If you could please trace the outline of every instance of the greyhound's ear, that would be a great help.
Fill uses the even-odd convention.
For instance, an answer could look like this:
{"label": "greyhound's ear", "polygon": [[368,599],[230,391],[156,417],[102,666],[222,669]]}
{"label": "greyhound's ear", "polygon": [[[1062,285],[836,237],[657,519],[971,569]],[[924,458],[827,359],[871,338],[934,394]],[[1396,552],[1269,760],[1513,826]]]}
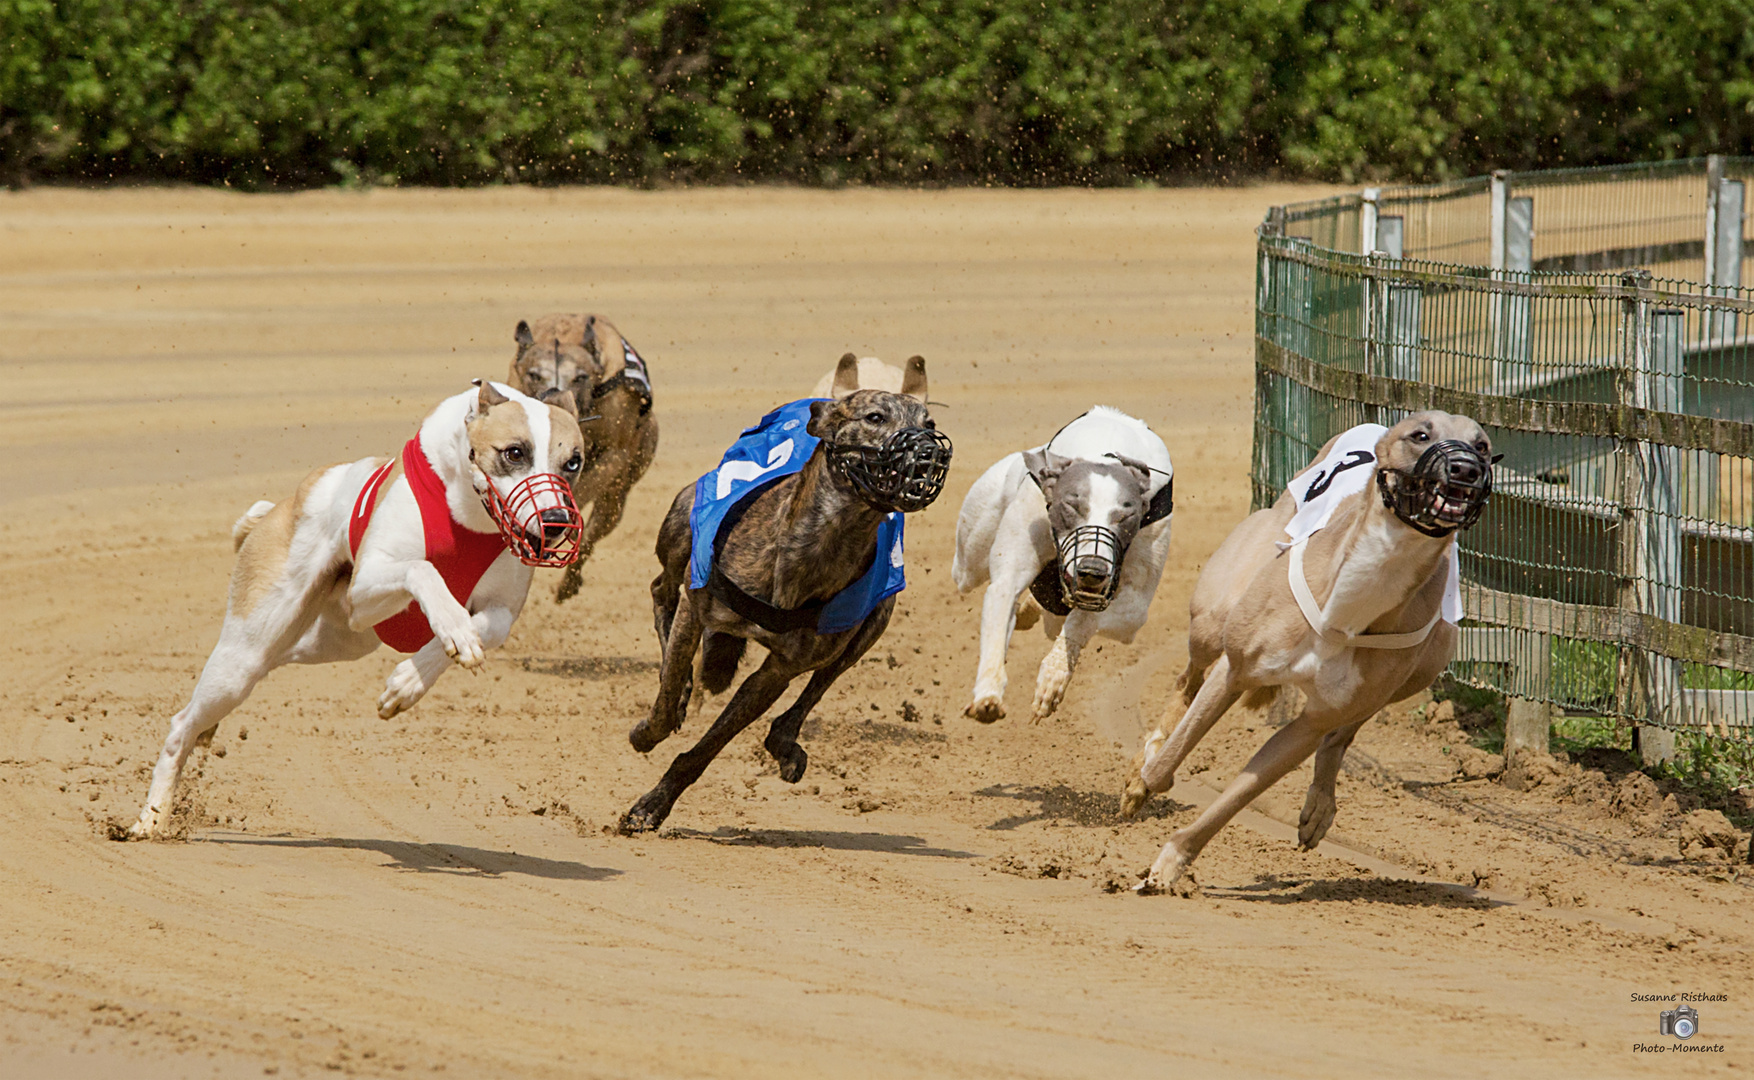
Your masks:
{"label": "greyhound's ear", "polygon": [[913,398],[923,404],[927,401],[928,392],[924,357],[914,354],[906,363],[900,393]]}
{"label": "greyhound's ear", "polygon": [[559,408],[577,421],[579,417],[579,413],[575,396],[571,393],[557,388],[551,388],[542,395],[540,400],[549,405]]}
{"label": "greyhound's ear", "polygon": [[857,355],[848,351],[838,361],[832,382],[830,396],[836,398],[846,397],[860,389]]}
{"label": "greyhound's ear", "polygon": [[493,383],[480,379],[471,380],[478,388],[477,406],[479,412],[485,412],[494,406],[506,403],[510,400],[497,390]]}
{"label": "greyhound's ear", "polygon": [[1054,463],[1049,453],[1045,450],[1027,450],[1023,452],[1023,461],[1028,472],[1042,491],[1047,497],[1064,466]]}
{"label": "greyhound's ear", "polygon": [[810,408],[811,417],[806,426],[807,433],[819,439],[828,439],[833,433],[832,421],[838,402],[831,400],[818,400],[811,403]]}
{"label": "greyhound's ear", "polygon": [[1115,453],[1108,453],[1108,457],[1120,463],[1132,472],[1140,485],[1141,494],[1148,490],[1150,485],[1150,469],[1143,461]]}
{"label": "greyhound's ear", "polygon": [[515,342],[521,348],[530,346],[534,340],[532,332],[526,320],[520,320],[515,331]]}
{"label": "greyhound's ear", "polygon": [[590,315],[586,317],[583,334],[582,343],[584,347],[594,360],[600,360],[600,348],[595,327],[596,315]]}

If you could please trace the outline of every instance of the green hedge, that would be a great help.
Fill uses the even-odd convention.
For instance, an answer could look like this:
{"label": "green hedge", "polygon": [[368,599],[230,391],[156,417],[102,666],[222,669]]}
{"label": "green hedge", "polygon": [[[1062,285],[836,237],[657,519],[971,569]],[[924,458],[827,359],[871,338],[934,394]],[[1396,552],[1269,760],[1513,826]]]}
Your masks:
{"label": "green hedge", "polygon": [[165,178],[243,184],[724,181],[742,178],[803,182],[1104,183],[1278,172],[1299,176],[1431,178],[1484,170],[1754,151],[1754,0],[1402,0],[1190,0],[1077,3],[1060,0],[482,0],[0,0],[0,178]]}

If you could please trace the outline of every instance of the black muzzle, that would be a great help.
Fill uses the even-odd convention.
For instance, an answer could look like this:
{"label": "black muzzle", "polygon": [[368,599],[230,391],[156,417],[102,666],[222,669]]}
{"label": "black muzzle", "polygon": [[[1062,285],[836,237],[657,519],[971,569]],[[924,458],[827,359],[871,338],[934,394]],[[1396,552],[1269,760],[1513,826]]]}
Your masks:
{"label": "black muzzle", "polygon": [[831,468],[857,491],[862,499],[879,510],[909,513],[924,509],[937,498],[943,489],[952,455],[952,444],[948,438],[934,429],[910,426],[894,433],[879,447],[833,445],[828,450],[828,461]]}
{"label": "black muzzle", "polygon": [[[1428,447],[1410,471],[1380,469],[1375,476],[1384,505],[1408,526],[1430,537],[1444,537],[1477,523],[1492,490],[1492,463],[1503,456],[1489,460],[1472,446],[1459,440],[1446,440]],[[1391,472],[1395,478],[1392,484],[1389,479]]]}
{"label": "black muzzle", "polygon": [[1118,534],[1104,526],[1086,525],[1077,528],[1059,538],[1057,544],[1061,593],[1067,607],[1092,611],[1102,611],[1108,607],[1118,588],[1120,568],[1124,553]]}

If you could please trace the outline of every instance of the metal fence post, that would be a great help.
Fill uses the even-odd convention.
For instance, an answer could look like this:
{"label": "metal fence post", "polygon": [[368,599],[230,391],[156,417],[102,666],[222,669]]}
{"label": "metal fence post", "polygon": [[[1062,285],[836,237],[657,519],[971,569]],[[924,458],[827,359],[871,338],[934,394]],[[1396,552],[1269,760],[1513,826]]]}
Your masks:
{"label": "metal fence post", "polygon": [[[1623,612],[1638,612],[1642,606],[1639,584],[1643,570],[1644,498],[1638,443],[1630,437],[1618,438],[1615,453],[1618,490],[1617,520],[1614,525],[1617,572],[1616,606]],[[1620,283],[1628,291],[1622,296],[1623,322],[1620,351],[1615,370],[1615,398],[1620,405],[1636,407],[1643,395],[1643,373],[1649,370],[1648,301],[1644,294],[1652,277],[1646,269],[1623,272]],[[1636,674],[1641,656],[1635,646],[1621,642],[1617,649],[1614,697],[1619,716],[1641,716],[1635,692]],[[1641,726],[1634,725],[1634,745],[1642,745]]]}
{"label": "metal fence post", "polygon": [[1378,214],[1376,222],[1377,249],[1398,260],[1404,257],[1404,215],[1384,215]]}
{"label": "metal fence post", "polygon": [[[1741,283],[1741,267],[1743,255],[1743,237],[1745,186],[1742,181],[1720,180],[1710,204],[1715,209],[1711,215],[1714,237],[1711,245],[1713,260],[1708,281],[1717,296],[1733,296]],[[1714,311],[1706,334],[1722,344],[1734,339],[1738,330],[1738,314],[1730,311]]]}
{"label": "metal fence post", "polygon": [[[1532,377],[1532,310],[1530,297],[1499,294],[1494,310],[1494,381],[1500,393],[1512,393]],[[1499,264],[1493,277],[1504,280],[1513,274],[1526,276],[1533,268],[1533,197],[1495,198],[1495,218],[1499,231],[1493,246],[1499,253]],[[1495,184],[1495,196],[1502,186]]]}
{"label": "metal fence post", "polygon": [[1713,154],[1707,157],[1706,179],[1707,183],[1704,272],[1704,282],[1708,287],[1717,284],[1715,274],[1718,263],[1716,258],[1717,222],[1717,202],[1719,187],[1723,179],[1723,155]]}
{"label": "metal fence post", "polygon": [[1380,187],[1364,188],[1361,194],[1360,215],[1360,253],[1367,256],[1380,249],[1378,233],[1379,229],[1378,202],[1380,195]]}
{"label": "metal fence post", "polygon": [[[1624,611],[1643,614],[1673,623],[1680,622],[1682,473],[1682,450],[1628,438],[1622,440],[1618,456],[1622,491],[1618,532],[1620,582],[1619,605]],[[1618,402],[1635,408],[1680,412],[1682,404],[1685,312],[1671,309],[1653,309],[1649,300],[1650,272],[1641,270],[1622,275],[1623,284],[1633,291],[1626,299],[1626,342],[1616,380]],[[1635,743],[1647,764],[1665,759],[1674,754],[1673,724],[1680,715],[1681,664],[1631,644],[1621,646],[1616,690],[1623,715],[1642,717],[1647,722],[1635,724]]]}
{"label": "metal fence post", "polygon": [[1508,170],[1495,170],[1490,176],[1489,270],[1498,271],[1505,269],[1505,220],[1510,174]]}
{"label": "metal fence post", "polygon": [[[1671,623],[1681,622],[1682,517],[1685,494],[1682,448],[1642,442],[1639,465],[1643,495],[1642,564],[1644,613]],[[1652,309],[1648,316],[1650,327],[1649,368],[1639,376],[1641,408],[1681,413],[1684,372],[1685,311],[1675,309]],[[1643,674],[1648,717],[1659,726],[1670,730],[1681,721],[1681,662],[1647,652]],[[1641,731],[1640,745],[1647,758],[1673,755],[1672,736],[1662,748],[1650,744],[1665,741]]]}

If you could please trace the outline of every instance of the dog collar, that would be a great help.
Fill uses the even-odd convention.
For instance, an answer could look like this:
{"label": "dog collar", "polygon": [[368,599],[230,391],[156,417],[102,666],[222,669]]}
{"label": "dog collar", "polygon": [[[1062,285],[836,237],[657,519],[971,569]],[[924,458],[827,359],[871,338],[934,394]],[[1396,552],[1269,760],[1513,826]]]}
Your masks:
{"label": "dog collar", "polygon": [[1416,631],[1401,633],[1351,634],[1327,627],[1323,613],[1310,588],[1304,571],[1303,554],[1308,541],[1306,537],[1291,543],[1288,573],[1290,587],[1301,613],[1310,627],[1327,643],[1343,648],[1406,649],[1422,644],[1442,617],[1442,603],[1423,628]]}

